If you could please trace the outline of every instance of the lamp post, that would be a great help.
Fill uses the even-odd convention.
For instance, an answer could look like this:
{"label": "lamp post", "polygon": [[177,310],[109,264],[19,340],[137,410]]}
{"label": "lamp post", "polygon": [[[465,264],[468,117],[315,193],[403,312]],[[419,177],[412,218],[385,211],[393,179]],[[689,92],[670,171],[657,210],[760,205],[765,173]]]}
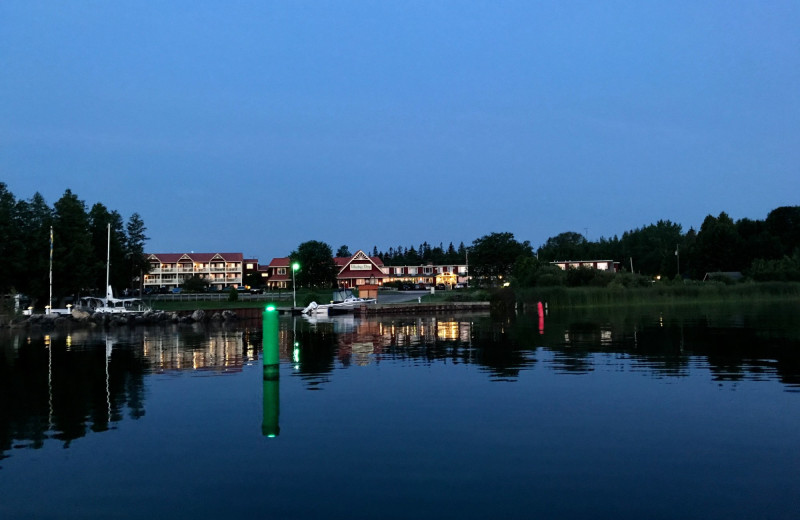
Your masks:
{"label": "lamp post", "polygon": [[299,263],[295,262],[294,262],[291,267],[292,268],[293,288],[293,307],[296,307],[296,292],[295,273],[300,267]]}

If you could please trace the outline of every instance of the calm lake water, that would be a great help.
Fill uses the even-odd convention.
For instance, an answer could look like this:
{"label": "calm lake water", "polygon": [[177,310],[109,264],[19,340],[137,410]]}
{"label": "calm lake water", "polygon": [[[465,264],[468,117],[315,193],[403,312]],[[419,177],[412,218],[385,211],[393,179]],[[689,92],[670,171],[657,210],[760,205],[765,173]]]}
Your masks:
{"label": "calm lake water", "polygon": [[486,315],[399,317],[359,320],[349,316],[315,322],[300,318],[280,318],[280,380],[263,380],[260,320],[229,327],[171,326],[100,331],[0,332],[0,518],[500,518],[799,518],[800,491],[800,303],[748,307],[683,308],[550,314],[542,324],[535,314],[495,319]]}

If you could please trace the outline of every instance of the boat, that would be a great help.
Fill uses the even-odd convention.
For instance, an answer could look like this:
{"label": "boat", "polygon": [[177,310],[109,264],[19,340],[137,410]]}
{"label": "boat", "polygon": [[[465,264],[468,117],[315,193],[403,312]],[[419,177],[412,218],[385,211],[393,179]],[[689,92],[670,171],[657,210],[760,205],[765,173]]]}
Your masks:
{"label": "boat", "polygon": [[107,288],[106,297],[95,297],[89,296],[80,298],[78,303],[75,307],[75,309],[87,312],[94,313],[123,314],[141,314],[152,309],[140,298],[115,298],[110,284]]}
{"label": "boat", "polygon": [[330,303],[326,304],[319,304],[313,301],[301,311],[302,314],[309,315],[325,315],[350,312],[363,305],[377,302],[376,298],[361,298],[354,296],[350,290],[346,289],[342,289],[333,292],[333,297]]}
{"label": "boat", "polygon": [[142,314],[152,309],[140,298],[115,298],[109,281],[110,269],[110,241],[111,235],[110,224],[108,224],[108,245],[106,269],[106,298],[89,296],[81,297],[74,309],[92,313],[117,314]]}

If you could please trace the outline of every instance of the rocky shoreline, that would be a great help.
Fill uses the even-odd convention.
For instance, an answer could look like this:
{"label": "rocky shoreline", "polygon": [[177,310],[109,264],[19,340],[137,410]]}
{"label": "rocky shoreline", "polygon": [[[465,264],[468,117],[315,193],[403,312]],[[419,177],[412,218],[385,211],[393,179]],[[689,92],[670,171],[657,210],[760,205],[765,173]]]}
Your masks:
{"label": "rocky shoreline", "polygon": [[146,312],[142,314],[128,314],[92,313],[74,310],[70,316],[64,316],[53,314],[37,314],[21,317],[13,317],[10,321],[0,320],[0,328],[22,329],[35,328],[53,329],[64,327],[127,327],[142,325],[174,324],[179,323],[187,324],[202,323],[224,323],[237,322],[239,318],[235,311],[229,310],[210,312],[196,310],[190,313],[169,312],[157,310]]}

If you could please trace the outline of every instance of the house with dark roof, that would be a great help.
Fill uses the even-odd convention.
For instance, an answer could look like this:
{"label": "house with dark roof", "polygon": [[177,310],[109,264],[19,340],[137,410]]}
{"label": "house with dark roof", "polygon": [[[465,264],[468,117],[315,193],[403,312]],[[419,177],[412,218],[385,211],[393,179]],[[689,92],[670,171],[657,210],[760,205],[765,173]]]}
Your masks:
{"label": "house with dark roof", "polygon": [[292,286],[292,276],[289,257],[282,257],[278,258],[273,258],[266,268],[266,284],[269,290],[279,289],[290,289]]}

